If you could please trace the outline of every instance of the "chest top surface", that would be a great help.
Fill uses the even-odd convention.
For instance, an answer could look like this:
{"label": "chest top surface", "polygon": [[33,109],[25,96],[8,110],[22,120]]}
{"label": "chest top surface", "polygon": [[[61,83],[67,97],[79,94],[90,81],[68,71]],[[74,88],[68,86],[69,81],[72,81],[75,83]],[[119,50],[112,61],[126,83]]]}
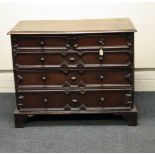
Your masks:
{"label": "chest top surface", "polygon": [[21,21],[16,24],[16,26],[7,34],[63,34],[86,33],[103,33],[122,32],[136,32],[136,30],[134,26],[129,18],[116,18],[112,19],[96,19],[76,20],[33,20]]}

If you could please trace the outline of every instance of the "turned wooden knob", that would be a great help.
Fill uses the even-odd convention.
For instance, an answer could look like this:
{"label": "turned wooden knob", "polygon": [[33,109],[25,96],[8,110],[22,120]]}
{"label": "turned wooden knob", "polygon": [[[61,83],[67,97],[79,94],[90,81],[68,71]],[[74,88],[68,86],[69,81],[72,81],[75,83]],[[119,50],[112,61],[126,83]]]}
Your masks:
{"label": "turned wooden knob", "polygon": [[100,100],[102,102],[104,102],[105,98],[104,100],[104,97],[101,97]]}
{"label": "turned wooden knob", "polygon": [[99,56],[99,59],[100,61],[103,60],[103,56]]}
{"label": "turned wooden knob", "polygon": [[42,56],[40,59],[41,62],[44,62],[45,60],[44,56],[43,58]]}
{"label": "turned wooden knob", "polygon": [[45,97],[43,100],[44,103],[47,103],[48,101],[47,97],[46,99]]}
{"label": "turned wooden knob", "polygon": [[40,41],[40,45],[43,46],[44,46],[45,42],[44,41]]}
{"label": "turned wooden knob", "polygon": [[103,47],[104,44],[104,38],[101,38],[99,42]]}
{"label": "turned wooden knob", "polygon": [[104,76],[102,75],[100,75],[100,79],[103,80],[104,78]]}
{"label": "turned wooden knob", "polygon": [[42,78],[43,81],[46,81],[47,79],[46,75],[45,77],[44,75]]}

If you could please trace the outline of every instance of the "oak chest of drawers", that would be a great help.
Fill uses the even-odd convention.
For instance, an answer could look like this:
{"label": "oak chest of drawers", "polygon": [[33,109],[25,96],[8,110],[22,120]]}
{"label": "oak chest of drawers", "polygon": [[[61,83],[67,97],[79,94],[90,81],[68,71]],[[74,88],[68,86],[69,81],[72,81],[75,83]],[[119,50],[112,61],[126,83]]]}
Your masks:
{"label": "oak chest of drawers", "polygon": [[14,114],[16,127],[23,127],[27,118],[37,115],[51,115],[58,114],[62,115],[73,114],[82,114],[86,116],[90,114],[108,114],[121,115],[128,120],[128,125],[137,125],[137,111],[134,102],[134,32],[136,31],[130,20],[125,18],[126,19],[109,19],[87,20],[75,20],[61,21],[57,20],[53,21],[21,21],[8,33],[11,35],[12,51],[15,84],[17,107]]}

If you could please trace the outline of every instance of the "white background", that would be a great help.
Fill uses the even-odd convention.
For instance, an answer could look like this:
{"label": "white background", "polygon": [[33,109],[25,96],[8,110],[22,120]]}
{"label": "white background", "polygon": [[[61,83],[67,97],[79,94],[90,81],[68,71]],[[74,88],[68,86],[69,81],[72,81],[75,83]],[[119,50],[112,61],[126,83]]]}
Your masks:
{"label": "white background", "polygon": [[[154,71],[155,67],[155,3],[133,3],[125,2],[127,3],[119,2],[116,3],[108,1],[108,3],[102,0],[26,0],[18,0],[10,1],[6,0],[4,1],[0,1],[0,87],[4,85],[2,81],[8,80],[7,82],[12,88],[13,79],[10,75],[12,68],[11,48],[10,41],[10,36],[7,35],[7,33],[19,20],[36,19],[42,20],[49,19],[92,19],[109,18],[128,17],[132,20],[135,26],[138,31],[135,35],[135,66],[137,69],[136,78],[138,82],[137,91],[139,87],[149,87],[149,89],[153,86],[155,86],[155,75]],[[138,81],[140,80],[146,80],[144,81]]]}

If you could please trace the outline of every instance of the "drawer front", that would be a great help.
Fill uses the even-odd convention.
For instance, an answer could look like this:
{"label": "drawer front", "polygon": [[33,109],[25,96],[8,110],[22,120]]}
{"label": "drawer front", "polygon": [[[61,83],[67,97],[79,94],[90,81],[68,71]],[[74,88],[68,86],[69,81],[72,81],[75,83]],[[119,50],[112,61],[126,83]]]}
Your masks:
{"label": "drawer front", "polygon": [[31,35],[27,36],[23,35],[25,36],[14,36],[12,40],[14,50],[15,49],[19,49],[23,47],[27,48],[34,47],[32,48],[39,47],[37,48],[50,47],[65,47],[66,45],[66,37],[64,36],[29,36]]}
{"label": "drawer front", "polygon": [[70,35],[58,36],[60,35],[52,36],[54,35],[42,36],[37,35],[29,36],[13,36],[12,42],[14,48],[19,49],[22,47],[36,47],[43,48],[52,47],[50,48],[63,47],[69,49],[76,49],[88,47],[92,47],[99,46],[97,47],[104,46],[125,46],[127,47],[131,45],[132,43],[132,34],[116,33],[115,34],[97,35]]}
{"label": "drawer front", "polygon": [[80,85],[81,82],[86,85],[93,84],[97,84],[100,86],[106,84],[104,85],[117,86],[131,86],[133,81],[133,77],[132,72],[131,70],[123,69],[107,69],[103,70],[88,70],[82,73],[80,73],[77,71],[72,71],[67,74],[66,74],[60,70],[46,71],[29,71],[31,70],[23,71],[16,71],[15,78],[16,76],[16,82],[18,86],[16,87],[23,87],[26,85],[39,85],[43,87],[49,85],[58,85],[62,86],[66,83],[68,83],[70,85]]}
{"label": "drawer front", "polygon": [[65,56],[60,53],[21,53],[16,54],[14,58],[15,64],[28,66],[33,65],[37,65],[41,67],[48,65],[52,66],[56,65],[60,68],[62,64],[66,64],[66,67],[73,65],[77,66],[80,63],[87,65],[91,64],[92,65],[99,64],[108,65],[106,66],[124,65],[128,66],[128,64],[132,63],[132,53],[131,53],[128,51],[121,51],[123,52],[117,51],[105,51],[104,55],[102,56],[99,55],[99,51],[96,51],[92,52],[86,52],[80,56],[79,57],[78,53],[69,53]]}
{"label": "drawer front", "polygon": [[130,41],[131,44],[131,35],[127,34],[109,34],[105,35],[87,35],[79,37],[77,37],[77,47],[83,48],[81,47],[97,46],[126,46],[128,47]]}
{"label": "drawer front", "polygon": [[45,92],[31,92],[19,93],[17,97],[18,103],[18,108],[23,110],[27,108],[44,108],[45,111],[47,107],[48,108],[51,108],[59,110],[91,110],[89,109],[95,110],[95,108],[108,109],[130,109],[132,104],[132,93],[129,92],[131,91],[125,90],[87,90],[85,94],[82,95],[81,93],[77,91],[73,91],[69,94],[68,95],[63,92],[64,91],[58,90],[57,91]]}

